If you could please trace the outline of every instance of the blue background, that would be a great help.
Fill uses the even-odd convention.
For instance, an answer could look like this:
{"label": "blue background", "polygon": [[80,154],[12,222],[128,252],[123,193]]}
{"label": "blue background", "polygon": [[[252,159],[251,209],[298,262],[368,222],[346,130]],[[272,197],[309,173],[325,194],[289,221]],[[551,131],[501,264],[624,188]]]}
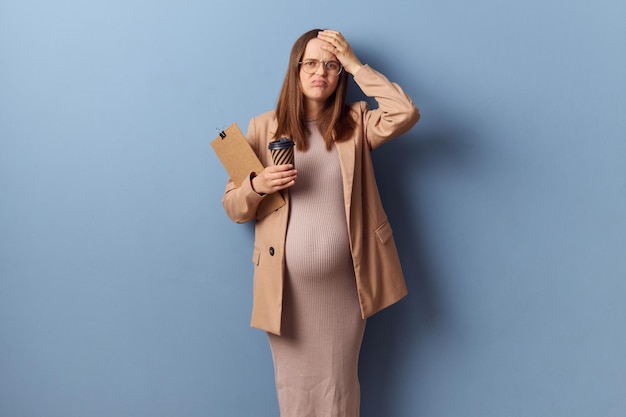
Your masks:
{"label": "blue background", "polygon": [[[401,84],[420,107],[423,119],[411,132],[374,153],[379,183],[401,254],[411,295],[369,321],[361,358],[362,417],[618,417],[626,413],[626,140],[626,3],[618,0],[436,1],[248,2],[113,0],[82,1],[2,0],[0,6],[0,413],[1,417],[150,416],[270,417],[278,415],[270,353],[264,333],[250,328],[252,228],[230,223],[219,203],[227,177],[209,144],[221,129],[236,121],[245,132],[249,118],[274,107],[292,44],[301,33],[316,26],[342,30],[361,59]],[[353,87],[351,98],[362,98]]]}

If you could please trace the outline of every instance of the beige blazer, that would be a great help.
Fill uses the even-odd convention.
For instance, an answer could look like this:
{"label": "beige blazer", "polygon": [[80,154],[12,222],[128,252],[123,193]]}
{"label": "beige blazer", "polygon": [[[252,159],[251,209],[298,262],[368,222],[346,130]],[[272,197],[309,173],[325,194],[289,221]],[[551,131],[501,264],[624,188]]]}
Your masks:
{"label": "beige blazer", "polygon": [[[351,110],[358,124],[353,135],[349,140],[335,142],[340,161],[343,183],[344,199],[350,244],[362,317],[366,318],[399,300],[406,295],[407,291],[391,228],[382,205],[375,179],[370,152],[384,143],[408,131],[419,119],[419,111],[399,86],[366,65],[355,74],[354,79],[365,94],[376,99],[379,108],[370,110],[365,102],[351,104]],[[264,202],[263,197],[254,191],[248,178],[238,189],[229,179],[223,198],[223,205],[228,216],[238,224],[256,219],[254,248],[252,259],[254,266],[253,301],[251,326],[279,335],[281,331],[285,255],[284,251],[289,209],[289,192],[282,192],[287,204],[263,218],[256,218],[257,207]],[[269,112],[251,119],[246,138],[265,167],[273,163],[267,145],[273,138],[276,127],[275,112]]]}

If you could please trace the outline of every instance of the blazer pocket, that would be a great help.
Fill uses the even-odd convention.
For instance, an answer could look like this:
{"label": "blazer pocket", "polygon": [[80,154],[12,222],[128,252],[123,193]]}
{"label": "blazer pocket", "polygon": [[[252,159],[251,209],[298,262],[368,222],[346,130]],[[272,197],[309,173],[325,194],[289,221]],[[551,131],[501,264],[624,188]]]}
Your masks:
{"label": "blazer pocket", "polygon": [[255,247],[254,248],[252,257],[252,261],[255,266],[258,266],[260,261],[261,250],[259,248]]}
{"label": "blazer pocket", "polygon": [[376,235],[382,244],[384,244],[393,236],[393,232],[391,227],[388,221],[386,221],[378,227],[375,232]]}

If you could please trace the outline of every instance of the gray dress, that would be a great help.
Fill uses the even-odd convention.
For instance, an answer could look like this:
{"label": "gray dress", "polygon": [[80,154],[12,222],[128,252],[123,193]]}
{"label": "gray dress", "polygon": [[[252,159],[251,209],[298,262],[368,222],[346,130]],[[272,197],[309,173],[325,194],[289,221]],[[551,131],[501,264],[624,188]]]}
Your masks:
{"label": "gray dress", "polygon": [[290,214],[285,247],[286,265],[282,330],[281,337],[268,333],[274,363],[277,394],[282,417],[359,417],[360,390],[358,378],[358,358],[366,322],[361,317],[347,228],[340,166],[336,148],[328,150],[314,122],[308,122],[312,133],[308,139],[309,150],[297,153],[295,162],[298,175],[296,183],[290,190]]}

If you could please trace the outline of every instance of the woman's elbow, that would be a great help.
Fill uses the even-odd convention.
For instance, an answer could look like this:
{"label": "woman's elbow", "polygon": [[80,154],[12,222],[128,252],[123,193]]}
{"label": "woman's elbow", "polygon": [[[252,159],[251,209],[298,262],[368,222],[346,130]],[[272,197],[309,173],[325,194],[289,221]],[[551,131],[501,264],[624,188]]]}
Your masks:
{"label": "woman's elbow", "polygon": [[225,212],[230,219],[234,222],[240,224],[246,223],[254,219],[255,217],[254,213],[252,213],[244,207],[236,207],[230,202],[225,199],[222,202]]}
{"label": "woman's elbow", "polygon": [[412,126],[414,125],[420,120],[421,116],[419,109],[414,105],[413,104],[407,118],[408,119],[408,123]]}

